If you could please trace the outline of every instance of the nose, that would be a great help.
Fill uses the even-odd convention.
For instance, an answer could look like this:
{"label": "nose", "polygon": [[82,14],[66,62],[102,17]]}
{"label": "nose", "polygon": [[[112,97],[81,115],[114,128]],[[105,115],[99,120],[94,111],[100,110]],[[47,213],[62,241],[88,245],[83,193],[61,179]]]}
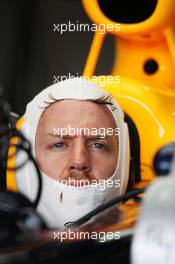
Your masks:
{"label": "nose", "polygon": [[70,152],[69,161],[69,169],[71,172],[76,171],[88,173],[91,169],[90,164],[90,156],[87,148],[84,142],[80,141],[78,142],[76,142],[76,143],[72,148]]}

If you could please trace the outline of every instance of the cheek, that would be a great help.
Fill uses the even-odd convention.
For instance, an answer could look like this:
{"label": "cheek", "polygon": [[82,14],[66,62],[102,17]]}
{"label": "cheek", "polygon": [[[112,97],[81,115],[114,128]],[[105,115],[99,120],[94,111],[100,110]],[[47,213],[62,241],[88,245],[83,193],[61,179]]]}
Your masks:
{"label": "cheek", "polygon": [[37,155],[37,161],[40,169],[48,176],[54,179],[60,179],[62,174],[63,174],[66,164],[67,157],[66,159],[65,155],[57,155],[55,153],[47,152],[49,151],[45,151],[43,152],[38,152]]}
{"label": "cheek", "polygon": [[93,173],[98,180],[103,179],[107,179],[111,177],[115,171],[117,164],[117,159],[116,159],[113,157],[109,157],[107,158],[102,158],[99,160],[95,160],[95,158],[92,162],[92,169]]}

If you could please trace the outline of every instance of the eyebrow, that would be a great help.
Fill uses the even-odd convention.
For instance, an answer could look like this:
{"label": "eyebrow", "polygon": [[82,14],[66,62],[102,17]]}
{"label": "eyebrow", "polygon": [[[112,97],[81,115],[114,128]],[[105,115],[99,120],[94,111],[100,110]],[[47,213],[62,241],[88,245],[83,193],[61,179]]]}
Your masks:
{"label": "eyebrow", "polygon": [[[70,134],[62,135],[61,137],[61,133],[56,133],[55,135],[52,133],[51,133],[46,134],[53,137],[57,137],[63,139],[72,139],[76,137],[78,135],[72,136],[74,135],[68,135]],[[107,136],[102,137],[102,135],[89,135],[87,136],[85,135],[87,139],[92,140],[97,140],[95,139],[101,140],[110,138],[112,136],[105,135]]]}

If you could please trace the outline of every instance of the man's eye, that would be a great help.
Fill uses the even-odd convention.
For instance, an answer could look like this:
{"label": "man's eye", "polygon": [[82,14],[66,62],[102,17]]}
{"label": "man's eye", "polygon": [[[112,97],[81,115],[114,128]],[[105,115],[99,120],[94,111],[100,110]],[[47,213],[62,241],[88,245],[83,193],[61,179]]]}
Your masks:
{"label": "man's eye", "polygon": [[65,144],[63,143],[56,143],[52,145],[52,148],[61,148],[65,147]]}
{"label": "man's eye", "polygon": [[105,145],[98,143],[94,143],[93,146],[98,149],[105,149]]}

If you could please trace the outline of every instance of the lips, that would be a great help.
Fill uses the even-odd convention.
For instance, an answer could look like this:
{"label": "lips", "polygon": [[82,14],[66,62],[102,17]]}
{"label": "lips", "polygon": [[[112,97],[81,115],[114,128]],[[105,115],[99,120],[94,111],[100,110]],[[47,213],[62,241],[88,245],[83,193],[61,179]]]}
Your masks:
{"label": "lips", "polygon": [[60,180],[61,183],[66,185],[69,186],[81,187],[90,185],[92,181],[93,177],[86,171],[80,170],[73,170],[69,172],[68,171],[67,175],[63,175],[65,176]]}
{"label": "lips", "polygon": [[92,182],[92,178],[89,174],[88,176],[87,173],[83,173],[83,172],[78,173],[72,172],[74,173],[71,173],[65,177],[61,179],[60,180],[59,182],[63,184],[68,186],[72,186],[81,187],[90,185]]}
{"label": "lips", "polygon": [[[71,186],[81,187],[86,186],[88,185],[92,182],[86,178],[84,179],[70,178],[69,179],[65,181],[65,183],[70,186]],[[66,182],[67,181],[67,184]]]}

